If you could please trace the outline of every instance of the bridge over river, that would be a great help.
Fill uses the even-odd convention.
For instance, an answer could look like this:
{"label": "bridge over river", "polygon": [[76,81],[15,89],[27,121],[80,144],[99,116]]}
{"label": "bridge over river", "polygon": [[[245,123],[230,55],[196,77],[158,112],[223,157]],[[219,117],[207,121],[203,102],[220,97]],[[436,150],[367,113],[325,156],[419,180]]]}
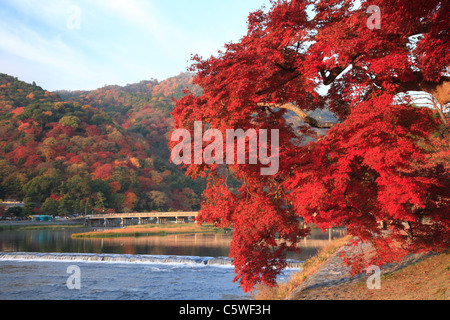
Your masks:
{"label": "bridge over river", "polygon": [[194,221],[198,214],[198,212],[151,212],[149,213],[132,213],[112,214],[90,215],[86,216],[86,222],[89,226],[96,227],[109,227],[126,226],[140,224],[152,224],[150,223],[160,224],[168,222],[183,223]]}

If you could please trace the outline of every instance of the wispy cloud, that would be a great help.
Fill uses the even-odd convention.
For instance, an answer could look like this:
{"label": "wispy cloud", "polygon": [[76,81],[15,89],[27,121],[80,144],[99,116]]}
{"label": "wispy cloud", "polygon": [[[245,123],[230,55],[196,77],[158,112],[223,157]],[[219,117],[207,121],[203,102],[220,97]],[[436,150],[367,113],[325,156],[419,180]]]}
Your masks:
{"label": "wispy cloud", "polygon": [[[237,39],[236,35],[245,34],[245,18],[250,10],[259,8],[262,0],[246,0],[244,5],[240,0],[231,0],[226,3],[206,0],[169,0],[162,2],[157,0],[0,0],[0,72],[7,70],[15,76],[20,76],[20,72],[28,76],[22,80],[36,82],[47,89],[92,89],[108,84],[125,84],[151,78],[163,79],[185,71],[189,64],[190,55],[198,53],[206,57],[220,50],[225,42]],[[80,10],[80,28],[73,30],[66,26],[74,6]]]}
{"label": "wispy cloud", "polygon": [[157,12],[156,8],[152,6],[151,1],[127,0],[97,0],[92,3],[97,6],[99,10],[105,10],[116,15],[120,19],[124,20],[128,25],[133,25],[142,31],[154,36],[160,40],[164,40],[164,37],[168,32],[173,31],[173,26],[163,21],[161,14]]}
{"label": "wispy cloud", "polygon": [[81,76],[89,71],[80,63],[75,63],[78,59],[75,51],[65,43],[57,36],[52,38],[44,37],[35,31],[29,28],[10,21],[0,21],[0,50],[9,54],[52,68],[57,68],[63,73],[68,73],[74,76]]}

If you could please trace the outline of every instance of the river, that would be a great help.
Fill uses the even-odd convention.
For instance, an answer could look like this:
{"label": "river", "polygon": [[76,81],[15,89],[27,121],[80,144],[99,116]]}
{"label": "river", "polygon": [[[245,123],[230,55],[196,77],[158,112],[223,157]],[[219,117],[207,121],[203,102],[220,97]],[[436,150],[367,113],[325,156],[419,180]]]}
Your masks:
{"label": "river", "polygon": [[[0,231],[0,300],[7,300],[197,300],[240,300],[250,298],[242,292],[238,283],[233,283],[234,269],[228,257],[230,246],[231,236],[223,234],[207,235],[172,235],[161,237],[113,238],[103,239],[72,239],[71,234],[88,231],[79,227],[55,230],[10,230]],[[304,261],[314,254],[329,241],[330,234],[313,230],[311,237],[302,242],[302,254],[288,256],[295,261]],[[279,281],[284,281],[297,269],[289,268],[279,277]],[[332,230],[331,238],[338,238],[346,233],[342,230]],[[79,284],[79,288],[71,288],[70,284],[72,280]],[[73,271],[74,265],[77,272]]]}

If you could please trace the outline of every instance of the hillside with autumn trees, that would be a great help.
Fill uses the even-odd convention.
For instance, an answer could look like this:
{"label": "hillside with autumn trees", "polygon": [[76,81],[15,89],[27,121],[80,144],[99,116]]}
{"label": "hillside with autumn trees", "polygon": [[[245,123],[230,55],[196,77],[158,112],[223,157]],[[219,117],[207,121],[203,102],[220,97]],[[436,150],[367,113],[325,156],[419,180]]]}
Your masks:
{"label": "hillside with autumn trees", "polygon": [[190,74],[182,74],[162,82],[152,80],[125,86],[109,86],[93,91],[70,91],[49,92],[34,84],[28,84],[8,75],[0,74],[0,199],[16,199],[25,201],[24,216],[38,212],[56,215],[66,215],[88,212],[113,212],[185,210],[197,210],[204,187],[201,180],[193,181],[185,177],[183,170],[170,164],[167,143],[173,124],[170,114],[175,105],[171,98],[181,98],[184,87],[195,91]]}

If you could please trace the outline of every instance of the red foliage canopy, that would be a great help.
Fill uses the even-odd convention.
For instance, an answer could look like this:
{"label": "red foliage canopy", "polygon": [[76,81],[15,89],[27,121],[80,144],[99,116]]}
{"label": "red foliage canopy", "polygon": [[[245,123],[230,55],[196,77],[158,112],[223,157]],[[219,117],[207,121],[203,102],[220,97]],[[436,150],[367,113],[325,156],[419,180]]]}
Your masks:
{"label": "red foliage canopy", "polygon": [[[450,240],[450,154],[448,116],[445,112],[450,102],[448,68],[450,60],[449,43],[448,1],[380,0],[362,1],[340,0],[275,0],[270,10],[259,10],[249,15],[248,32],[238,43],[226,44],[225,51],[206,60],[195,55],[192,70],[197,73],[194,82],[203,88],[203,96],[189,95],[179,100],[173,114],[178,128],[193,130],[193,121],[199,121],[223,132],[228,129],[280,129],[280,171],[274,176],[260,176],[260,165],[189,165],[188,173],[194,177],[200,174],[208,174],[210,181],[199,218],[200,222],[211,222],[223,227],[234,226],[231,251],[237,274],[245,291],[251,290],[258,282],[274,285],[276,277],[285,266],[286,253],[295,250],[299,240],[309,233],[309,229],[300,227],[299,218],[325,229],[335,226],[346,226],[350,234],[374,245],[375,253],[368,265],[388,262],[412,252],[447,250]],[[426,92],[432,96],[432,107],[419,107],[410,100],[412,91]],[[314,118],[309,112],[326,108],[332,112],[337,120],[333,123]],[[370,5],[379,6],[378,27],[370,28],[367,20],[375,18],[367,10]],[[306,125],[299,128],[292,127],[286,119],[288,114],[299,116]],[[243,184],[239,190],[230,189],[227,178],[230,172]],[[308,134],[316,139],[306,144],[303,138]],[[315,128],[327,129],[325,134],[317,135]],[[353,266],[361,266],[361,261],[352,260]]]}

